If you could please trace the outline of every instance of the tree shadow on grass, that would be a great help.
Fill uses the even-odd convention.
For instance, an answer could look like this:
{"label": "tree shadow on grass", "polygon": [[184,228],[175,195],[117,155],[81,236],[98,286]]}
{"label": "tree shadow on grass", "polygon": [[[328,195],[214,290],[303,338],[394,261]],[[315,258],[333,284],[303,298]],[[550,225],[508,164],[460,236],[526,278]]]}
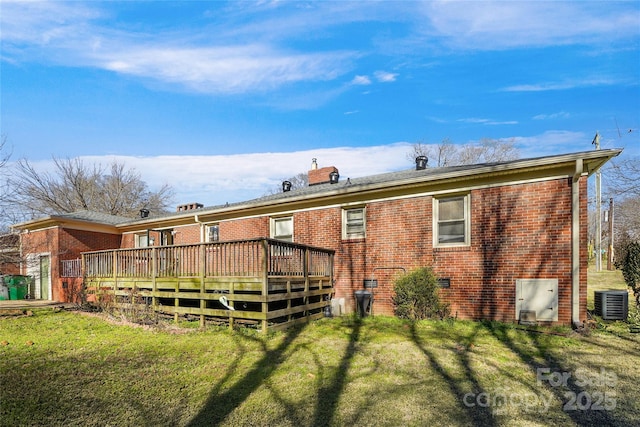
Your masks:
{"label": "tree shadow on grass", "polygon": [[[288,402],[273,387],[269,386],[269,379],[292,353],[300,349],[292,344],[305,328],[298,326],[289,329],[281,343],[274,349],[268,350],[266,341],[260,338],[253,338],[262,348],[264,355],[239,381],[229,388],[223,391],[224,386],[232,376],[238,373],[239,365],[237,361],[227,369],[225,376],[218,381],[211,391],[205,405],[195,417],[189,422],[188,426],[205,426],[219,425],[258,388],[265,386],[270,390],[272,396],[285,411],[287,419],[296,425],[304,424],[299,415],[296,404]],[[351,362],[358,349],[362,325],[361,319],[356,318],[349,336],[349,341],[337,368],[325,385],[319,387],[312,421],[310,425],[319,426],[331,425],[334,421],[340,399],[346,385]],[[320,363],[316,361],[317,366],[321,367]]]}
{"label": "tree shadow on grass", "polygon": [[320,387],[318,391],[316,406],[312,426],[322,426],[331,425],[336,413],[338,404],[345,387],[350,366],[357,349],[360,338],[362,323],[361,319],[357,317],[354,322],[348,345],[337,369],[332,380],[325,386]]}
{"label": "tree shadow on grass", "polygon": [[604,399],[600,400],[598,396],[606,394],[606,388],[585,388],[582,383],[581,378],[576,375],[576,370],[580,368],[589,368],[588,375],[592,378],[597,375],[601,374],[600,367],[588,366],[571,366],[554,353],[553,342],[548,336],[538,331],[526,331],[529,341],[516,340],[509,335],[509,331],[513,329],[512,325],[496,322],[483,322],[487,329],[494,337],[513,352],[521,361],[529,366],[536,374],[537,381],[545,385],[552,393],[564,411],[576,425],[585,426],[608,426],[627,425],[624,420],[618,419],[610,406],[611,401]]}
{"label": "tree shadow on grass", "polygon": [[[474,402],[469,403],[466,398],[468,393],[462,386],[463,382],[467,382],[471,384],[475,397],[484,392],[477,375],[472,368],[468,353],[462,349],[458,353],[458,360],[464,370],[464,381],[455,377],[449,373],[447,368],[439,362],[436,355],[423,340],[416,328],[416,323],[412,321],[410,329],[411,339],[424,355],[433,371],[441,376],[446,383],[453,395],[457,397],[458,404],[466,415],[466,419],[460,421],[478,426],[496,426],[497,422],[491,409],[487,406],[473,404]],[[473,342],[474,335],[477,333],[477,329],[472,336],[467,338],[468,342]]]}
{"label": "tree shadow on grass", "polygon": [[[251,338],[260,344],[264,354],[262,358],[256,362],[252,369],[231,387],[222,391],[224,384],[236,373],[237,365],[227,370],[227,374],[215,385],[200,412],[187,424],[192,427],[218,425],[238,407],[271,376],[286,359],[287,350],[304,329],[304,326],[296,326],[288,329],[281,343],[275,349],[268,349],[267,341],[260,338]],[[287,413],[295,413],[294,408],[288,408]]]}

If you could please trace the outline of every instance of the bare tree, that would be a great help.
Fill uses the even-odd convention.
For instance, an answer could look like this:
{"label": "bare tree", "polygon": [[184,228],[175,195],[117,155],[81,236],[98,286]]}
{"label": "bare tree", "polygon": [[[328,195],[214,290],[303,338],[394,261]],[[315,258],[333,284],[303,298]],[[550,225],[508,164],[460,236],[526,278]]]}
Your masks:
{"label": "bare tree", "polygon": [[441,167],[451,166],[457,163],[458,153],[458,148],[452,143],[450,139],[445,138],[438,144],[433,145],[418,143],[414,144],[412,152],[408,156],[409,160],[413,161],[417,156],[426,156],[433,163],[435,162],[434,166]]}
{"label": "bare tree", "polygon": [[[290,182],[291,184],[290,190],[306,187],[308,184],[308,173],[300,173],[294,176],[283,180],[283,182],[286,181]],[[283,191],[282,184],[280,184],[272,189],[266,191],[265,195],[269,195],[281,193]]]}
{"label": "bare tree", "polygon": [[437,167],[442,167],[506,161],[514,160],[520,158],[520,153],[513,139],[507,141],[484,138],[477,143],[458,145],[454,144],[450,139],[445,138],[438,144],[433,145],[429,144],[417,143],[413,145],[412,151],[407,157],[413,161],[417,156],[424,155],[428,157],[433,165]]}
{"label": "bare tree", "polygon": [[630,243],[640,241],[640,156],[631,157],[613,160],[603,175],[606,177],[606,193],[615,201],[613,221],[614,251],[614,259],[619,267],[618,262],[624,259],[626,249]]}
{"label": "bare tree", "polygon": [[458,156],[459,160],[459,164],[464,165],[482,163],[504,162],[517,159],[521,156],[513,139],[507,141],[484,138],[475,144],[468,144],[461,146]]}
{"label": "bare tree", "polygon": [[610,167],[607,172],[609,176],[609,182],[608,189],[612,196],[631,197],[640,197],[640,155],[626,158],[613,160]]}
{"label": "bare tree", "polygon": [[39,171],[26,160],[21,160],[17,163],[15,176],[10,182],[22,206],[33,215],[43,215],[74,212],[80,210],[89,210],[114,215],[135,217],[143,207],[153,212],[164,212],[173,198],[173,190],[167,185],[154,192],[149,190],[147,185],[137,172],[125,168],[123,164],[113,161],[108,168],[98,164],[86,165],[81,159],[61,159],[53,158],[55,169],[52,173]]}

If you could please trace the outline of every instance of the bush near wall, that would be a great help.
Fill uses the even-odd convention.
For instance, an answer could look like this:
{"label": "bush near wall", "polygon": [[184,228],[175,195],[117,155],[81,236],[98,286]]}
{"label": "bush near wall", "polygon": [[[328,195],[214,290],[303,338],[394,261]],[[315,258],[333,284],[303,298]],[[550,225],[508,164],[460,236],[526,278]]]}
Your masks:
{"label": "bush near wall", "polygon": [[622,262],[621,268],[626,284],[632,289],[634,293],[637,305],[640,305],[640,242],[634,242],[627,245],[625,257]]}
{"label": "bush near wall", "polygon": [[441,303],[438,295],[439,289],[438,278],[431,267],[423,267],[412,271],[402,276],[396,280],[394,287],[395,294],[393,300],[395,313],[397,317],[413,320],[418,320],[430,318],[443,318],[448,316],[449,312],[448,304]]}

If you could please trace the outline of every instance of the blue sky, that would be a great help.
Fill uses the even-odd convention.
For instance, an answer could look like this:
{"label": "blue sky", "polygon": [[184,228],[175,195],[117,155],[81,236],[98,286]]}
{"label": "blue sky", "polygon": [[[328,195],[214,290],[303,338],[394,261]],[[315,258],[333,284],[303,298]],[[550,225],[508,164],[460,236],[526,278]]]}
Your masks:
{"label": "blue sky", "polygon": [[342,176],[360,176],[412,167],[406,157],[415,142],[433,144],[447,138],[460,145],[486,138],[513,140],[525,157],[589,150],[596,131],[601,132],[603,148],[625,147],[625,156],[640,155],[640,2],[557,2],[412,2],[408,1],[246,2],[98,2],[1,2],[1,131],[13,148],[13,159],[25,158],[46,170],[52,157],[85,157],[88,161],[105,162],[114,157],[135,168],[152,187],[169,182],[176,191],[176,204],[197,201],[210,205],[258,197],[286,178],[308,170],[314,156],[321,166],[338,166]]}

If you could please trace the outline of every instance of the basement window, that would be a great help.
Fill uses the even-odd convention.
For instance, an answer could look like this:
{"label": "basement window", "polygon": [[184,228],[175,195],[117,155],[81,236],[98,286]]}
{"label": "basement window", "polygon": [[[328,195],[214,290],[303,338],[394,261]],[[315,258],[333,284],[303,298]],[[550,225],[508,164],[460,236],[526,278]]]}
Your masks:
{"label": "basement window", "polygon": [[351,239],[366,238],[366,222],[365,207],[360,207],[358,208],[342,209],[342,238],[346,240]]}
{"label": "basement window", "polygon": [[434,243],[434,247],[461,246],[468,246],[470,243],[470,198],[469,194],[446,197],[433,197]]}

